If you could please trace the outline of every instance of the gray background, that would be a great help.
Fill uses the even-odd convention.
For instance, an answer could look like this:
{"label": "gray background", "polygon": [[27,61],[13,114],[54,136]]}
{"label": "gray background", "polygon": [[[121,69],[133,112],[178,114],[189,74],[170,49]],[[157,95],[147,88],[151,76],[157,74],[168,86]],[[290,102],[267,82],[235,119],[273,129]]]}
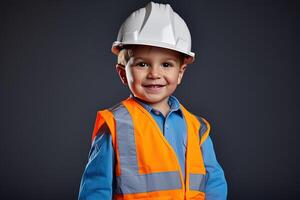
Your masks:
{"label": "gray background", "polygon": [[[97,110],[109,107],[127,97],[129,92],[120,82],[114,69],[116,58],[110,51],[111,45],[116,38],[120,25],[131,12],[145,5],[148,1],[111,1],[1,1],[0,6],[0,67],[1,114],[0,167],[0,199],[65,199],[76,199],[82,174],[87,160],[92,130]],[[174,10],[185,19],[191,31],[193,42],[192,48],[196,55],[196,62],[189,66],[183,81],[175,94],[188,109],[210,121],[212,128],[211,134],[218,158],[225,171],[229,188],[229,199],[300,199],[299,185],[299,122],[299,83],[297,79],[299,72],[299,9],[297,3],[289,1],[185,1],[169,1]]]}

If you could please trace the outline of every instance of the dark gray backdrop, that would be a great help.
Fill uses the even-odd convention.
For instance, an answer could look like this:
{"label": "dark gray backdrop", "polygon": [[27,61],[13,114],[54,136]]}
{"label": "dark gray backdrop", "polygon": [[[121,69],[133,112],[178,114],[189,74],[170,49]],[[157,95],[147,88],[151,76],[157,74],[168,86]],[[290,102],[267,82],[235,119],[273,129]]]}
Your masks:
{"label": "dark gray backdrop", "polygon": [[[131,12],[145,5],[148,1],[135,0],[125,1],[1,1],[0,8],[1,96],[0,187],[0,199],[60,199],[76,199],[80,181],[87,159],[93,125],[97,110],[111,106],[129,95],[128,90],[122,86],[114,70],[116,57],[110,52],[111,44],[116,38],[120,25]],[[297,79],[299,74],[299,9],[296,3],[288,1],[191,1],[169,1],[174,10],[185,19],[191,31],[193,42],[192,48],[196,55],[196,62],[188,67],[182,84],[175,94],[187,108],[209,120],[212,126],[211,132],[218,158],[225,171],[229,188],[229,199],[239,200],[256,199],[299,199],[299,138],[299,83]]]}

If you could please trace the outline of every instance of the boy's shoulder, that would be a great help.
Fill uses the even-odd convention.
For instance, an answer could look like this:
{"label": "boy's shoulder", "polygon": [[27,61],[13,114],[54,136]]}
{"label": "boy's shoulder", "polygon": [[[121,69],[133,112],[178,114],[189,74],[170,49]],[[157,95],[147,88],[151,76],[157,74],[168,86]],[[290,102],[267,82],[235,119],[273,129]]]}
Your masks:
{"label": "boy's shoulder", "polygon": [[200,125],[200,130],[199,130],[201,138],[203,136],[210,131],[210,124],[206,118],[201,115],[197,114],[194,114],[194,112],[186,109],[182,104],[180,104],[183,109],[184,109],[190,113],[195,119],[199,121]]}

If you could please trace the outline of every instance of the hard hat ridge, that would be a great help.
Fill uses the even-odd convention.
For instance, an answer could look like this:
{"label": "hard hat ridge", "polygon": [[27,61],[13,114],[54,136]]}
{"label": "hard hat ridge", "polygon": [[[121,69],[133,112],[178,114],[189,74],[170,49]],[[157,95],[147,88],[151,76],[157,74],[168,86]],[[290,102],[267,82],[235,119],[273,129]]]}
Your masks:
{"label": "hard hat ridge", "polygon": [[[159,4],[151,2],[150,1],[145,8],[145,16],[144,20],[143,25],[140,30],[139,35],[140,39],[145,41],[146,40],[158,41],[156,40],[159,39],[159,42],[163,42],[168,44],[174,44],[175,46],[176,41],[173,28],[174,26],[172,18],[173,11],[169,4],[163,5],[165,4]],[[163,27],[163,30],[159,29],[155,29],[154,27]]]}

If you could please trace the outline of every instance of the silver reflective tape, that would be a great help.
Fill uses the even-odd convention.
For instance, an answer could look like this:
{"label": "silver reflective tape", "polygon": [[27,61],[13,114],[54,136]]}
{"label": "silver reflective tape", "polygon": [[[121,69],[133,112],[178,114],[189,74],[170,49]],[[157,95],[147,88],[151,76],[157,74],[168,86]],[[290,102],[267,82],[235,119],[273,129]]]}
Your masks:
{"label": "silver reflective tape", "polygon": [[134,133],[133,125],[131,117],[128,111],[123,104],[119,104],[119,105],[114,107],[112,110],[116,122],[117,140],[117,146],[118,146],[121,170],[121,174],[125,176],[138,174],[138,168],[136,150],[135,140]]}
{"label": "silver reflective tape", "polygon": [[198,116],[196,116],[198,120],[199,120],[201,125],[200,129],[199,133],[200,131],[199,135],[200,133],[200,139],[202,137],[207,130],[207,126],[205,122],[204,123],[204,119],[203,121],[202,118]]}
{"label": "silver reflective tape", "polygon": [[156,191],[169,190],[181,189],[181,185],[180,176],[179,172],[175,171],[176,172],[168,172],[156,173],[140,175],[125,176],[117,177],[117,182],[119,183],[116,189],[115,193],[118,194],[130,194],[148,192]]}
{"label": "silver reflective tape", "polygon": [[190,174],[189,182],[190,188],[190,190],[202,191],[203,193],[205,190],[205,182],[206,184],[205,175],[203,174]]}

